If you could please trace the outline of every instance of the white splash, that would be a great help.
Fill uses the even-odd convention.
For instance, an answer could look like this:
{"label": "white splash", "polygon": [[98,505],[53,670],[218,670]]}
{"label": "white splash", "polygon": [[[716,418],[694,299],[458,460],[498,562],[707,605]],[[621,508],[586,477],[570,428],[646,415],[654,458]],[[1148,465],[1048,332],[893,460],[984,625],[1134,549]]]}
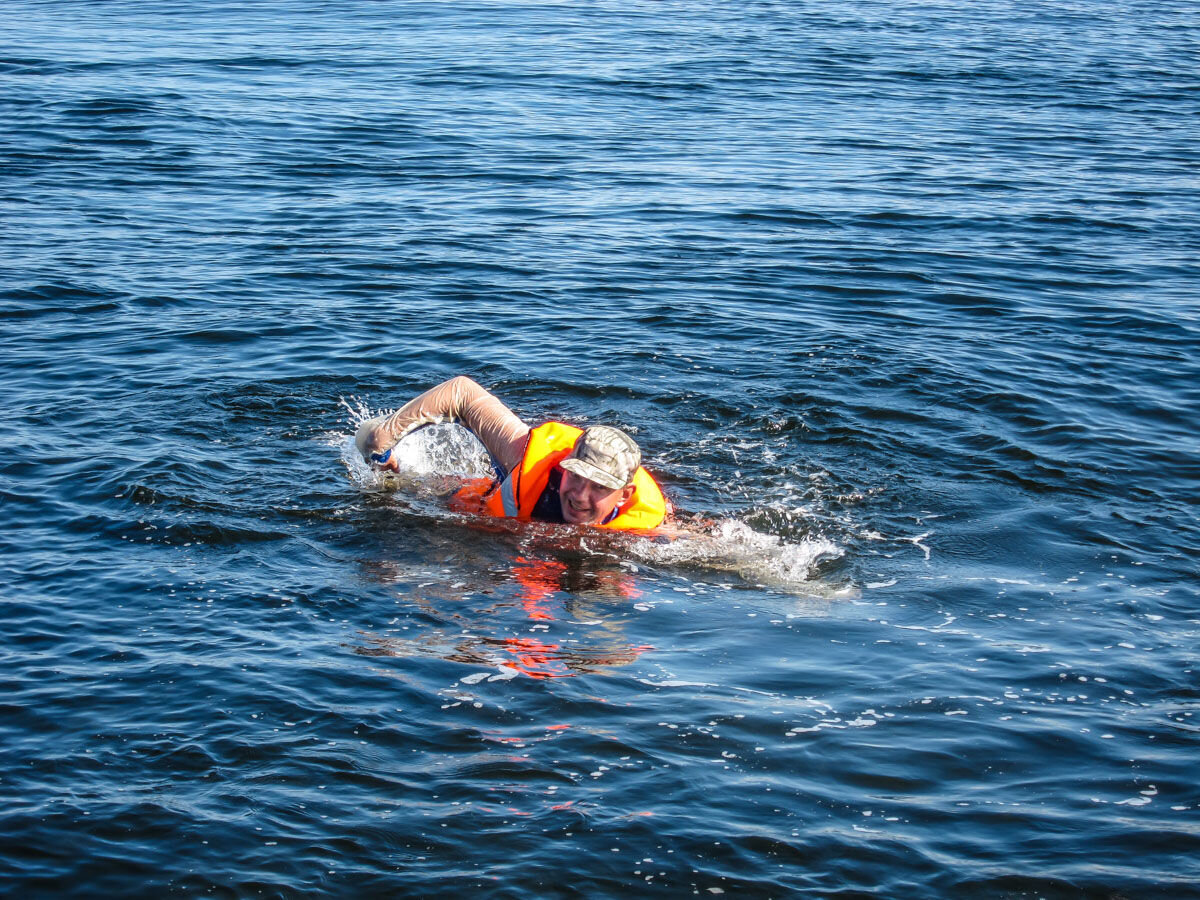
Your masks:
{"label": "white splash", "polygon": [[[391,451],[399,466],[399,472],[378,470],[365,461],[355,445],[355,434],[362,423],[387,414],[372,411],[360,401],[340,401],[350,414],[351,433],[340,440],[340,455],[351,480],[362,490],[430,489],[439,494],[459,486],[463,479],[489,477],[494,474],[487,451],[475,436],[464,427],[449,423],[429,425],[411,432],[400,440]],[[441,484],[451,478],[455,483]]]}
{"label": "white splash", "polygon": [[840,557],[844,550],[825,537],[811,537],[794,544],[777,536],[756,531],[744,523],[734,520],[721,520],[710,531],[700,532],[679,531],[669,542],[659,542],[652,539],[639,539],[631,543],[633,553],[645,561],[669,565],[690,565],[733,572],[745,579],[775,587],[801,588],[810,582],[814,568],[819,562]]}

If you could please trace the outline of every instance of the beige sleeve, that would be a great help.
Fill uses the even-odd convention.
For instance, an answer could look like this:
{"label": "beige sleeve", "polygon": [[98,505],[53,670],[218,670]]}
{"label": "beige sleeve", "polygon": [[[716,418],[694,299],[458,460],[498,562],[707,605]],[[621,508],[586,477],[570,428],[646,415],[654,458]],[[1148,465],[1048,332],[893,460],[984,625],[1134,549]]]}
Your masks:
{"label": "beige sleeve", "polygon": [[357,448],[366,457],[373,452],[383,452],[395,445],[406,433],[421,425],[445,422],[459,422],[472,431],[506,471],[510,471],[521,462],[530,428],[497,398],[467,376],[456,376],[416,397],[390,416],[370,420],[361,424],[356,437]]}

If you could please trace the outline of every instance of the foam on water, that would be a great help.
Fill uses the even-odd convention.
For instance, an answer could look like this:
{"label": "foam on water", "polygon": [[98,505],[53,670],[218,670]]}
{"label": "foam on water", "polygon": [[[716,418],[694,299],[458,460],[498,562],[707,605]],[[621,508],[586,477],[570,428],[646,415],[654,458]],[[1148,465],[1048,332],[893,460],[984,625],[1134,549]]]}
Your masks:
{"label": "foam on water", "polygon": [[844,550],[824,537],[807,538],[796,543],[774,535],[758,532],[744,522],[723,518],[704,531],[679,531],[670,542],[641,539],[630,545],[637,557],[652,563],[732,572],[749,581],[779,589],[812,590],[814,570],[821,562],[842,557]]}

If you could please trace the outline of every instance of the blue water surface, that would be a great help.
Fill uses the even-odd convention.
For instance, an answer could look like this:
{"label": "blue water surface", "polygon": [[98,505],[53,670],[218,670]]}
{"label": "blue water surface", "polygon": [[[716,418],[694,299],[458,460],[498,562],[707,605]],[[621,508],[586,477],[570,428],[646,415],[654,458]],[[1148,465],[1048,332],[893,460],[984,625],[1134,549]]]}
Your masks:
{"label": "blue water surface", "polygon": [[[1063,2],[484,2],[166,3],[8,0],[0,24],[0,236],[2,683],[0,698],[0,893],[15,896],[301,896],[1178,897],[1200,896],[1198,461],[1200,297],[1200,20],[1188,4]],[[674,542],[549,527],[509,529],[452,515],[442,502],[455,468],[434,442],[412,450],[433,474],[382,485],[348,451],[355,423],[460,372],[474,376],[527,419],[620,425],[635,434],[688,534]]]}

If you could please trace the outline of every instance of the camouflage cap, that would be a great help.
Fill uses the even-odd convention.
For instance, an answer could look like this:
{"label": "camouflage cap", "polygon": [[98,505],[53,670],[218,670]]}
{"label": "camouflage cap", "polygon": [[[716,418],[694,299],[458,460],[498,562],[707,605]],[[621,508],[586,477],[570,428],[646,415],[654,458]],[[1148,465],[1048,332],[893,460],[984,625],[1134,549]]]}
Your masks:
{"label": "camouflage cap", "polygon": [[574,474],[615,490],[623,488],[632,483],[634,475],[640,465],[641,453],[635,441],[621,430],[606,426],[594,426],[587,429],[578,439],[570,455],[561,462],[561,466]]}

